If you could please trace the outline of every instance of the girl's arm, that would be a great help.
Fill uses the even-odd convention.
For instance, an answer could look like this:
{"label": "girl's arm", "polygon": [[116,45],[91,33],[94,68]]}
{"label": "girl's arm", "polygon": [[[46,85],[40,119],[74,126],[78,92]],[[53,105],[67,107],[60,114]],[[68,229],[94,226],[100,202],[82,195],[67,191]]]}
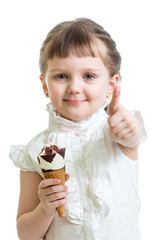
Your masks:
{"label": "girl's arm", "polygon": [[38,173],[32,172],[27,172],[21,171],[20,174],[20,195],[18,211],[17,218],[17,227],[18,235],[21,240],[38,240],[42,239],[47,231],[48,227],[49,227],[54,216],[55,215],[47,215],[44,210],[38,196],[38,187],[42,179]]}
{"label": "girl's arm", "polygon": [[[20,195],[18,211],[17,218],[17,227],[18,235],[21,240],[38,240],[42,239],[45,235],[56,213],[56,207],[57,207],[66,203],[66,199],[65,196],[67,195],[66,186],[59,186],[59,179],[50,179],[42,180],[41,176],[37,173],[33,172],[27,172],[21,171],[20,176]],[[60,192],[61,196],[58,195],[57,192]],[[56,194],[55,191],[55,187],[56,189]],[[41,197],[41,202],[40,200]]]}

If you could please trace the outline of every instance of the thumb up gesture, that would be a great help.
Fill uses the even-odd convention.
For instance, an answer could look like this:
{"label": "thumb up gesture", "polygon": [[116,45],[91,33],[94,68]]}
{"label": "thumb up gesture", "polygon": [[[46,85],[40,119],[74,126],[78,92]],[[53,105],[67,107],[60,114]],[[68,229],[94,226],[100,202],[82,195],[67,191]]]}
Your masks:
{"label": "thumb up gesture", "polygon": [[121,90],[119,85],[116,85],[114,89],[114,90],[111,102],[108,106],[106,111],[109,116],[108,119],[109,129],[109,133],[112,140],[112,141],[116,142],[125,147],[132,148],[137,148],[141,138],[142,130],[141,132],[142,127],[140,121],[132,114],[125,108],[119,103]]}

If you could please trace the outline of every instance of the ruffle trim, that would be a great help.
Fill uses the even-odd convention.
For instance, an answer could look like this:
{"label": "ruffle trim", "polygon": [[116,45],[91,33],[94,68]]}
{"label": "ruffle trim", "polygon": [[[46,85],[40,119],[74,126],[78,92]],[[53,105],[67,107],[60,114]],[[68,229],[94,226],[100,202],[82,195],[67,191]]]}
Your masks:
{"label": "ruffle trim", "polygon": [[[48,140],[57,145],[61,143],[66,147],[65,159],[66,163],[66,173],[70,174],[70,179],[66,183],[69,192],[67,204],[65,206],[65,213],[67,220],[75,224],[81,225],[87,218],[90,214],[94,220],[97,224],[102,221],[108,216],[110,209],[110,200],[111,194],[110,177],[108,172],[105,166],[105,170],[99,166],[93,166],[94,162],[93,155],[94,157],[94,153],[92,153],[92,157],[93,161],[88,160],[91,158],[91,153],[93,150],[89,143],[84,149],[77,149],[77,146],[72,145],[71,141],[73,141],[72,137],[66,137],[65,133],[58,135],[52,132],[48,135]],[[99,170],[93,176],[89,173],[91,169],[95,168]],[[76,153],[76,157],[74,158],[73,154],[74,150]],[[89,162],[89,165],[86,165],[86,162]],[[95,164],[97,165],[98,159]],[[88,174],[87,172],[86,168],[88,169]],[[71,149],[71,145],[73,146]]]}

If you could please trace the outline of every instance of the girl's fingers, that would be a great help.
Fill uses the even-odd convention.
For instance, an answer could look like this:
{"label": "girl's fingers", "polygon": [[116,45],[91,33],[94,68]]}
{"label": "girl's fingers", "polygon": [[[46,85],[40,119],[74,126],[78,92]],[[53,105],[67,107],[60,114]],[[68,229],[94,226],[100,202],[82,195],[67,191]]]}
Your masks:
{"label": "girl's fingers", "polygon": [[122,140],[126,140],[131,138],[132,136],[133,138],[133,134],[134,133],[130,132],[127,134],[123,137],[122,136]]}
{"label": "girl's fingers", "polygon": [[111,130],[115,135],[122,131],[122,130],[126,128],[126,125],[124,121],[121,121],[119,124],[114,127],[111,127]]}
{"label": "girl's fingers", "polygon": [[[45,209],[50,209],[51,211],[55,211],[56,208],[60,206],[65,205],[67,201],[68,191],[67,192],[68,188],[66,185],[58,185],[60,184],[60,180],[58,179],[43,179],[39,185],[38,193],[40,200],[42,203]],[[69,174],[65,174],[65,180],[67,181],[69,178]]]}
{"label": "girl's fingers", "polygon": [[55,200],[51,201],[41,201],[42,203],[42,205],[45,211],[50,214],[52,213],[53,214],[56,210],[56,208],[66,204],[67,203],[67,199],[65,196],[64,198],[57,200],[53,201]]}
{"label": "girl's fingers", "polygon": [[116,135],[116,136],[118,139],[122,139],[127,138],[125,137],[129,134],[133,134],[131,133],[129,128],[126,128],[124,129],[123,130],[118,132]]}
{"label": "girl's fingers", "polygon": [[108,120],[107,118],[108,123],[111,128],[116,127],[119,123],[123,121],[123,119],[124,119],[122,115],[118,114],[116,114],[116,115],[112,117],[108,117]]}
{"label": "girl's fingers", "polygon": [[68,196],[68,192],[56,192],[58,193],[54,193],[46,196],[43,196],[43,201],[49,202],[53,202],[58,200],[61,199],[62,199]]}
{"label": "girl's fingers", "polygon": [[56,193],[49,195],[45,198],[47,198],[47,201],[51,202],[59,200],[64,198],[68,196],[68,192],[59,192],[57,193]]}
{"label": "girl's fingers", "polygon": [[54,204],[55,208],[65,205],[67,202],[67,198],[62,198],[64,199],[61,199],[57,201],[55,201],[52,203],[50,204]]}
{"label": "girl's fingers", "polygon": [[42,189],[44,195],[47,196],[57,192],[62,192],[67,191],[68,187],[64,185],[57,185],[55,186],[50,186],[44,189]]}
{"label": "girl's fingers", "polygon": [[70,178],[69,174],[65,174],[65,181],[68,181],[69,177]]}
{"label": "girl's fingers", "polygon": [[48,188],[49,186],[58,185],[60,184],[60,179],[54,178],[50,178],[52,179],[46,179],[42,180],[40,184],[40,188],[45,189],[43,188]]}
{"label": "girl's fingers", "polygon": [[[66,185],[58,185],[60,184],[60,180],[58,179],[44,179],[44,181],[43,179],[39,185],[38,192],[38,194],[39,198],[42,203],[43,208],[45,209],[47,213],[50,212],[55,212],[57,207],[67,204],[68,188]],[[67,173],[65,176],[65,177],[66,182],[69,178],[69,176]]]}

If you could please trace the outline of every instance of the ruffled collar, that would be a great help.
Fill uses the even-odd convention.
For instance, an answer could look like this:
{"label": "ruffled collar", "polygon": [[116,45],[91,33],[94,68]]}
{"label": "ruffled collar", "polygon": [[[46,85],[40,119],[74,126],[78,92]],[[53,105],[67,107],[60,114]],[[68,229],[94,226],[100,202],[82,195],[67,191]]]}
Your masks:
{"label": "ruffled collar", "polygon": [[103,122],[100,120],[104,120],[105,117],[106,119],[106,113],[104,110],[109,102],[105,101],[104,105],[93,114],[93,115],[86,119],[78,122],[75,122],[64,118],[60,116],[60,115],[52,105],[51,103],[47,104],[47,108],[46,109],[48,113],[49,111],[49,130],[54,130],[59,126],[72,127],[72,129],[76,131],[76,130],[80,130],[87,129],[92,126],[93,127],[95,127],[101,124]]}

